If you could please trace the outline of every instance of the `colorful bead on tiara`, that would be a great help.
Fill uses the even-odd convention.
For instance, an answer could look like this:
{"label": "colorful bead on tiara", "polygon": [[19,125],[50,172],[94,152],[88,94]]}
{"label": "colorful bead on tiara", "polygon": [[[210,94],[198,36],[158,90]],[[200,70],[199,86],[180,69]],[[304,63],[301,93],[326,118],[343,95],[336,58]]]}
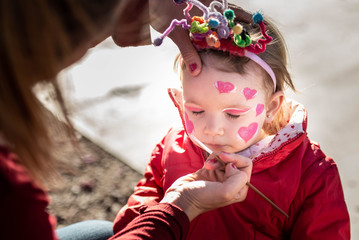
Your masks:
{"label": "colorful bead on tiara", "polygon": [[[169,26],[164,32],[161,37],[155,39],[153,43],[156,47],[162,44],[164,38],[177,26],[181,26],[189,31],[193,44],[198,50],[205,49],[214,49],[230,53],[230,54],[238,56],[246,56],[261,66],[272,78],[274,85],[274,93],[276,89],[276,78],[274,73],[270,66],[255,54],[263,53],[266,49],[266,45],[272,41],[271,37],[267,35],[265,25],[263,21],[263,16],[258,12],[252,16],[253,24],[258,24],[263,38],[259,39],[256,43],[252,43],[251,37],[244,27],[236,20],[234,11],[228,8],[228,2],[224,0],[222,2],[212,1],[209,7],[196,0],[174,0],[175,3],[180,4],[185,2],[187,6],[184,10],[185,19],[180,20],[174,19]],[[191,17],[189,13],[193,6],[197,7],[203,12],[203,16],[197,16]],[[221,12],[217,11],[217,7]]]}

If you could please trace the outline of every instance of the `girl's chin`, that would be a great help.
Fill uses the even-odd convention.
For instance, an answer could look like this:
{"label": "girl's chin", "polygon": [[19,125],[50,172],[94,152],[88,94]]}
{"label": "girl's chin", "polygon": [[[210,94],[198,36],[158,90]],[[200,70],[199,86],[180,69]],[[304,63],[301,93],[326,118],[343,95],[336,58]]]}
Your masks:
{"label": "girl's chin", "polygon": [[246,149],[247,148],[241,148],[225,147],[222,147],[218,148],[214,148],[210,150],[214,150],[212,151],[216,154],[222,153],[220,152],[231,153],[229,154],[240,152]]}

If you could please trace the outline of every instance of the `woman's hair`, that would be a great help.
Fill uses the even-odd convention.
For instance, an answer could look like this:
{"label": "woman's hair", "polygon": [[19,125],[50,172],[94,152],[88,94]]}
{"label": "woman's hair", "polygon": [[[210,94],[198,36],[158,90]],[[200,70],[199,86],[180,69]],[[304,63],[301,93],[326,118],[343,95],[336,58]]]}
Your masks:
{"label": "woman's hair", "polygon": [[43,183],[51,179],[55,170],[52,143],[46,127],[46,113],[34,93],[33,89],[34,85],[40,82],[47,82],[54,85],[55,91],[63,111],[65,110],[59,89],[56,84],[56,76],[59,71],[74,61],[73,52],[89,45],[91,41],[97,41],[101,32],[104,36],[106,31],[110,32],[109,26],[114,23],[119,2],[118,0],[103,1],[99,0],[34,0],[30,1],[16,0],[5,0],[0,2],[0,113],[0,135],[4,137],[7,144],[19,157],[18,161],[26,167],[29,173],[35,179]]}
{"label": "woman's hair", "polygon": [[[288,87],[295,91],[296,91],[287,68],[287,50],[285,42],[281,34],[271,21],[265,18],[266,30],[268,35],[272,37],[273,41],[267,45],[265,52],[258,54],[258,56],[262,59],[271,67],[275,74],[276,78],[276,91],[283,91]],[[203,63],[201,64],[206,64],[203,60],[206,56],[214,57],[218,60],[221,71],[236,72],[242,74],[246,73],[246,64],[251,60],[246,57],[233,56],[226,52],[210,49],[198,51]],[[264,131],[268,134],[274,134],[280,130],[285,124],[286,120],[284,114],[287,107],[285,100],[272,123],[264,125]],[[263,83],[264,87],[269,93],[273,93],[273,82],[270,76],[264,70],[261,72],[265,73],[265,80]],[[251,26],[251,28],[247,30],[252,38],[254,42],[261,36],[259,27],[255,27]],[[178,60],[182,57],[179,55],[175,61],[175,66],[180,67],[183,71],[186,67],[183,61]]]}

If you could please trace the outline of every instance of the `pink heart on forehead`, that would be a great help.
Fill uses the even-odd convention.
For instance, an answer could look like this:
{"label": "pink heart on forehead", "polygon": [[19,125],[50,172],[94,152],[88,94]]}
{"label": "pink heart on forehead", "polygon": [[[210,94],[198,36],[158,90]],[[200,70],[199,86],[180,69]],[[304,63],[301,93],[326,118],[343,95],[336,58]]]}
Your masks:
{"label": "pink heart on forehead", "polygon": [[216,81],[214,85],[215,85],[215,86],[221,94],[222,93],[227,93],[234,92],[236,88],[231,82]]}
{"label": "pink heart on forehead", "polygon": [[243,89],[243,95],[245,96],[246,100],[247,100],[251,99],[255,97],[257,93],[257,90],[248,88],[249,87],[247,87]]}
{"label": "pink heart on forehead", "polygon": [[251,123],[248,127],[241,127],[238,131],[239,136],[246,142],[247,142],[254,136],[257,131],[258,125],[258,123],[254,122],[255,123]]}

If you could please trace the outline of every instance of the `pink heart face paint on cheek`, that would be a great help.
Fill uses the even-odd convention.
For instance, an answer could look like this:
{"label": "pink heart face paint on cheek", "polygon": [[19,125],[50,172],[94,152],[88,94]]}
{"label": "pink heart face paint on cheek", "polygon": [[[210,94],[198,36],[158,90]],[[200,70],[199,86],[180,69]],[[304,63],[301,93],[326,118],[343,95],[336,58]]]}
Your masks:
{"label": "pink heart face paint on cheek", "polygon": [[264,105],[262,104],[257,104],[256,109],[256,116],[260,115],[263,111],[264,109]]}
{"label": "pink heart face paint on cheek", "polygon": [[236,88],[232,83],[228,82],[216,81],[214,85],[218,89],[219,93],[226,93],[235,92]]}
{"label": "pink heart face paint on cheek", "polygon": [[194,132],[194,127],[193,122],[189,120],[187,113],[185,113],[185,126],[188,133],[188,134],[192,134],[193,130]]}
{"label": "pink heart face paint on cheek", "polygon": [[241,127],[238,131],[239,136],[247,143],[255,134],[257,132],[258,124],[259,123],[253,122],[255,123],[251,123],[248,127]]}
{"label": "pink heart face paint on cheek", "polygon": [[247,100],[251,99],[255,97],[257,93],[257,90],[248,88],[246,88],[248,87],[244,88],[242,92],[246,99]]}

